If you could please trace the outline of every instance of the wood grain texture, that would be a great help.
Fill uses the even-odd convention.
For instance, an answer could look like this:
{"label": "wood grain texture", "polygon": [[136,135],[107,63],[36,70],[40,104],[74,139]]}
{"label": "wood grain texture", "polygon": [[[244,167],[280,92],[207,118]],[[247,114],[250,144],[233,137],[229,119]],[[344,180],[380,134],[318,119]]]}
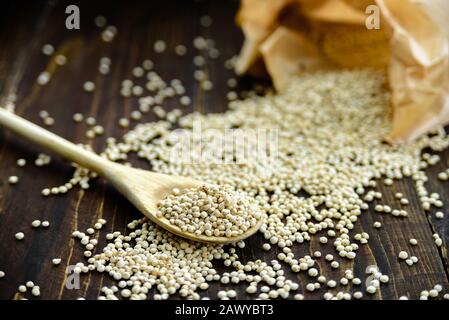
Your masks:
{"label": "wood grain texture", "polygon": [[[79,5],[81,12],[81,30],[70,31],[64,28],[66,1],[51,5],[37,1],[11,1],[2,4],[0,23],[0,104],[5,102],[9,94],[17,94],[17,113],[41,125],[38,115],[39,110],[47,110],[57,121],[50,130],[76,143],[85,142],[85,124],[75,124],[71,119],[74,112],[81,112],[87,116],[94,116],[105,129],[105,135],[91,141],[95,151],[101,151],[108,136],[121,137],[125,131],[117,126],[118,118],[129,115],[137,105],[136,98],[122,98],[119,93],[121,80],[131,77],[131,70],[146,58],[154,60],[156,70],[164,79],[180,78],[194,102],[188,111],[217,112],[226,110],[226,81],[233,73],[223,68],[224,61],[238,52],[242,42],[242,34],[233,23],[237,5],[235,1],[200,1],[102,2],[70,2]],[[98,238],[101,249],[106,242],[104,235],[111,230],[126,231],[127,222],[141,216],[135,208],[101,179],[94,180],[88,192],[75,188],[68,195],[43,198],[39,192],[43,187],[59,185],[70,178],[73,170],[69,163],[55,156],[49,166],[38,168],[32,164],[38,153],[44,150],[0,128],[0,269],[6,272],[6,277],[0,280],[0,299],[11,299],[16,297],[17,287],[30,279],[41,286],[41,299],[74,299],[80,297],[96,299],[102,286],[113,284],[108,276],[97,273],[82,276],[80,290],[65,289],[65,266],[84,260],[81,246],[71,238],[71,231],[88,229],[100,216],[109,221]],[[410,201],[408,218],[396,218],[374,212],[372,204],[369,213],[363,214],[353,233],[365,231],[371,235],[368,245],[361,245],[355,263],[336,258],[343,266],[338,270],[332,270],[323,258],[319,259],[320,272],[327,277],[338,280],[346,269],[353,269],[356,276],[365,281],[367,275],[364,270],[370,265],[375,265],[391,279],[389,285],[382,285],[379,293],[366,299],[397,299],[402,294],[417,299],[421,290],[429,289],[439,282],[449,291],[448,273],[449,213],[449,182],[437,181],[436,174],[449,166],[449,151],[445,151],[439,164],[428,170],[430,178],[427,186],[433,192],[439,192],[444,203],[445,220],[436,220],[434,214],[436,210],[426,213],[421,209],[411,181],[405,180],[388,187],[378,184],[384,198],[381,202],[396,207],[401,206],[394,196],[394,192],[402,192]],[[214,90],[204,93],[193,78],[193,38],[199,35],[214,38],[221,53],[219,59],[209,60],[204,69],[214,83]],[[259,249],[264,242],[260,235],[251,238],[239,253],[243,261],[258,259],[272,260],[280,250],[274,249],[267,253]],[[100,41],[100,29],[93,24],[94,17],[100,14],[105,15],[109,23],[118,27],[118,34],[112,43]],[[336,255],[332,244],[322,245],[315,239],[309,243],[294,247],[294,252],[300,256],[311,254],[316,250]],[[56,66],[50,58],[41,53],[41,46],[49,42],[68,57],[68,63],[62,67]],[[241,286],[212,284],[207,292],[200,293],[214,298],[218,289],[237,288],[239,298],[250,298]],[[112,58],[111,73],[105,77],[97,73],[98,61],[103,55]],[[420,261],[413,268],[398,260],[397,255],[403,249],[419,257]],[[303,273],[295,274],[285,268],[287,276],[300,282],[300,293],[312,279]],[[45,70],[52,72],[52,79],[48,85],[41,87],[36,84],[36,75]],[[166,54],[155,54],[152,48],[154,40],[164,39],[168,46]],[[52,225],[46,229],[32,230],[30,224],[34,219],[49,220]],[[214,19],[211,28],[200,27],[199,18],[207,13]],[[188,48],[188,55],[181,57],[176,56],[173,51],[176,44],[185,44]],[[97,87],[94,93],[83,93],[82,84],[86,80],[94,81]],[[445,246],[437,248],[431,236],[437,231],[444,240]],[[240,79],[239,90],[251,89],[252,79]],[[19,176],[20,182],[14,186],[8,185],[7,178],[11,175]],[[326,290],[322,289],[312,294],[306,293],[306,298],[319,299]],[[17,158],[24,158],[29,162],[25,168],[16,167]],[[14,234],[19,231],[25,232],[24,242],[15,241]],[[134,158],[130,161],[141,168],[149,168],[146,164]],[[63,258],[60,266],[53,266],[50,260],[55,257]],[[163,104],[167,110],[178,106],[174,100]],[[411,247],[407,242],[412,237],[419,241],[419,246]],[[372,227],[374,221],[382,221],[383,228],[377,230]],[[142,121],[156,120],[147,113]],[[216,262],[218,271],[226,271],[225,267]],[[347,286],[350,291],[361,290],[356,287]],[[346,289],[340,286],[333,291]]]}

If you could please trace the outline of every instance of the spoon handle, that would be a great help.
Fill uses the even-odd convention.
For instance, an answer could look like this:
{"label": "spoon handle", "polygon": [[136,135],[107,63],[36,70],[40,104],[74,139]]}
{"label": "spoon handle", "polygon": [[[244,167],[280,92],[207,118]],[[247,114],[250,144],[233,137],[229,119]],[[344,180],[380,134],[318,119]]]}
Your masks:
{"label": "spoon handle", "polygon": [[0,107],[0,125],[1,125],[46,148],[62,156],[71,161],[100,174],[104,172],[109,163],[109,161],[90,151],[86,150],[51,132]]}

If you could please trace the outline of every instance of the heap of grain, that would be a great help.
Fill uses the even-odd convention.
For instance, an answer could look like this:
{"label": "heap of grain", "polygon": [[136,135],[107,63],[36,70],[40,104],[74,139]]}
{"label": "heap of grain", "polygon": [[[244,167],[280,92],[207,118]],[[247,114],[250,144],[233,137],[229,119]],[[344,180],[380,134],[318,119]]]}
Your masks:
{"label": "heap of grain", "polygon": [[[224,113],[206,115],[195,113],[179,118],[179,125],[193,134],[195,123],[200,123],[202,132],[213,128],[221,132],[235,127],[242,131],[260,128],[278,131],[276,160],[267,165],[260,161],[220,164],[224,153],[215,144],[204,144],[201,149],[192,149],[194,156],[206,150],[211,157],[208,162],[195,161],[185,162],[170,156],[175,146],[171,121],[162,121],[140,124],[126,134],[120,143],[111,138],[103,155],[114,161],[125,160],[129,152],[136,152],[139,157],[147,160],[155,171],[191,177],[211,184],[230,185],[235,190],[250,195],[266,215],[260,231],[268,243],[283,248],[278,257],[295,272],[307,271],[313,277],[320,276],[313,267],[318,256],[322,255],[298,257],[291,250],[292,246],[306,242],[316,235],[323,244],[331,241],[342,258],[354,259],[359,246],[367,242],[368,234],[355,238],[350,233],[374,196],[367,193],[368,189],[376,186],[376,180],[383,179],[390,184],[391,180],[412,177],[421,200],[426,207],[441,204],[429,196],[424,184],[427,178],[424,169],[439,159],[421,152],[425,148],[438,151],[448,147],[449,140],[442,128],[409,144],[394,146],[382,143],[382,137],[390,131],[391,117],[389,104],[390,96],[386,89],[385,74],[376,71],[360,70],[311,74],[296,79],[284,93],[253,97],[229,103],[230,110]],[[182,296],[195,299],[201,298],[197,289],[208,289],[208,282],[221,279],[223,283],[248,282],[248,293],[253,294],[269,285],[272,294],[268,295],[266,289],[259,291],[258,298],[279,297],[287,298],[299,286],[284,277],[281,265],[277,260],[266,262],[259,260],[242,263],[233,248],[187,242],[162,230],[145,218],[130,223],[132,230],[127,236],[117,232],[108,234],[109,244],[100,253],[88,258],[88,266],[80,265],[82,271],[95,270],[109,273],[118,283],[122,296],[137,299],[147,298],[151,288],[156,288],[155,299],[165,299],[177,292]],[[220,276],[212,265],[212,260],[221,260],[233,270]],[[106,288],[101,299],[115,299],[115,290]],[[87,183],[89,178],[86,172],[77,169],[76,178]],[[306,287],[311,290],[320,286],[324,277]],[[377,287],[370,286],[369,293],[374,293]],[[81,239],[89,236],[77,233]],[[326,298],[334,298],[329,292]]]}

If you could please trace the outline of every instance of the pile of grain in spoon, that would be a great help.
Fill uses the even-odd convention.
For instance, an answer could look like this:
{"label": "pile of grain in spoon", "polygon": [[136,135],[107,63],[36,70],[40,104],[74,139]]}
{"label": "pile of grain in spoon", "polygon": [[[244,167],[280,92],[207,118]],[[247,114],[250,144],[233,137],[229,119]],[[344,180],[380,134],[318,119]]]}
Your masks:
{"label": "pile of grain in spoon", "polygon": [[178,226],[182,231],[199,235],[234,238],[243,234],[249,229],[256,226],[258,220],[262,218],[262,213],[254,200],[243,193],[238,191],[234,191],[231,187],[214,185],[204,185],[199,188],[193,188],[184,190],[175,189],[172,194],[159,202],[157,216],[163,216],[173,225]]}

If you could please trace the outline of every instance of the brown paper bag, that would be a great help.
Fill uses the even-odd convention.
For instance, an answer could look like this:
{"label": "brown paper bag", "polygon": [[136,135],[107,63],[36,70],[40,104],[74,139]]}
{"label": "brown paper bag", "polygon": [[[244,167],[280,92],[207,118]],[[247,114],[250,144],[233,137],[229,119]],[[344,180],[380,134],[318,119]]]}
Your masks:
{"label": "brown paper bag", "polygon": [[[255,0],[243,0],[237,18],[237,23],[241,26],[245,36],[245,41],[236,66],[236,72],[260,74],[264,69],[268,72],[276,89],[281,90],[286,86],[291,78],[303,72],[340,67],[350,68],[363,67],[388,68],[394,113],[392,130],[386,139],[393,143],[397,143],[411,140],[439,126],[449,123],[449,1],[442,0]],[[365,24],[367,17],[366,10],[369,5],[376,5],[381,15],[380,29],[368,29]],[[265,69],[259,68],[261,60]]]}

